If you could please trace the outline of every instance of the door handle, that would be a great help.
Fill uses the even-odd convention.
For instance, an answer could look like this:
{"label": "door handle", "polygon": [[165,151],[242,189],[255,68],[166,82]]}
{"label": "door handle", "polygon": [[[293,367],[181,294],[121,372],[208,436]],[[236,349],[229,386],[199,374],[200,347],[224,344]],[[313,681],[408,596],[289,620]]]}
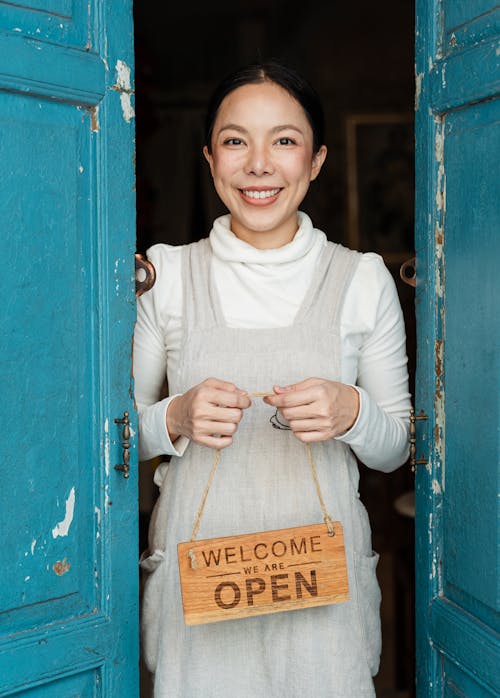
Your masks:
{"label": "door handle", "polygon": [[136,252],[135,257],[135,294],[137,298],[148,291],[153,287],[156,280],[156,270],[152,263],[144,256]]}
{"label": "door handle", "polygon": [[413,287],[416,287],[416,256],[404,261],[400,268],[400,278],[407,284]]}

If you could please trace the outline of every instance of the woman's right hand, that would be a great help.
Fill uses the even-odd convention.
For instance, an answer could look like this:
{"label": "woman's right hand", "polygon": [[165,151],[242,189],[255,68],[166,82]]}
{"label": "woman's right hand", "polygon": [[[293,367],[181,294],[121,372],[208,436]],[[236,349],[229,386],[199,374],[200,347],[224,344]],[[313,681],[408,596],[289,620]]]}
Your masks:
{"label": "woman's right hand", "polygon": [[166,417],[167,427],[170,438],[173,443],[179,436],[184,436],[200,444],[216,449],[222,449],[230,445],[243,415],[243,410],[249,407],[251,403],[248,393],[237,388],[234,384],[214,378],[210,378],[195,386],[182,395],[175,397],[168,406]]}

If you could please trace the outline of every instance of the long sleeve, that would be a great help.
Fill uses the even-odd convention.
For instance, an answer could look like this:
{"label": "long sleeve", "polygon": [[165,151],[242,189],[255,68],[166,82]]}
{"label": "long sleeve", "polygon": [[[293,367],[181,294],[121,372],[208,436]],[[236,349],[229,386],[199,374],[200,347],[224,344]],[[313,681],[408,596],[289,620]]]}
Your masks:
{"label": "long sleeve", "polygon": [[[139,419],[139,459],[145,460],[161,455],[182,455],[188,443],[187,439],[180,437],[172,444],[166,426],[166,414],[168,406],[175,395],[160,400],[161,391],[166,377],[168,354],[165,338],[169,331],[171,320],[168,301],[173,290],[174,297],[179,295],[180,267],[178,260],[181,248],[162,245],[149,249],[148,256],[155,267],[159,281],[152,290],[139,298],[137,319],[134,336],[134,351],[133,364],[135,388],[135,396]],[[179,324],[174,317],[173,323],[174,327]]]}
{"label": "long sleeve", "polygon": [[369,467],[389,473],[407,460],[409,445],[408,433],[410,402],[408,383],[405,328],[402,313],[393,279],[378,255],[365,254],[349,291],[343,314],[345,342],[353,348],[347,353],[351,360],[351,372],[357,366],[355,380],[350,376],[348,382],[355,384],[360,395],[360,410],[357,421],[350,430],[338,439],[351,447],[359,459]]}

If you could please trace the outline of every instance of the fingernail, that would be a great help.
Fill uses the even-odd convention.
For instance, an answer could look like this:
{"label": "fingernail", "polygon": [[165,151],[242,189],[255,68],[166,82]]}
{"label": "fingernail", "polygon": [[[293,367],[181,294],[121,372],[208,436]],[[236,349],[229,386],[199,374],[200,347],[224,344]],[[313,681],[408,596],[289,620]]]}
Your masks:
{"label": "fingernail", "polygon": [[276,389],[283,392],[291,390],[291,386],[276,386]]}

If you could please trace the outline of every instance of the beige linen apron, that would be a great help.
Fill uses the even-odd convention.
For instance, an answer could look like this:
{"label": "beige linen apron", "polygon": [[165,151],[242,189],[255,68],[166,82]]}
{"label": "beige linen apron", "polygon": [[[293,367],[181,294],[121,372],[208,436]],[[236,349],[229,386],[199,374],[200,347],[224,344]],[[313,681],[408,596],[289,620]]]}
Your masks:
{"label": "beige linen apron", "polygon": [[[149,552],[141,564],[149,573],[143,603],[143,649],[147,664],[155,674],[155,696],[163,698],[276,698],[291,697],[366,698],[375,696],[371,676],[377,671],[380,651],[379,590],[375,572],[378,556],[372,552],[369,522],[358,494],[358,467],[347,445],[334,440],[311,445],[328,513],[344,526],[350,593],[350,601],[341,604],[205,625],[188,627],[184,624],[176,552],[177,543],[189,539],[215,451],[191,442],[183,456],[161,466],[155,477],[162,490],[151,524]],[[361,255],[330,242],[324,250],[312,284],[292,325],[284,328],[255,330],[227,328],[211,271],[211,250],[208,238],[184,248],[183,269],[183,336],[179,371],[168,378],[171,393],[182,392],[211,376],[232,382],[253,393],[315,377],[338,381],[341,376],[340,317],[344,296]],[[306,447],[289,432],[273,429],[269,420],[275,411],[257,398],[245,413],[231,447],[223,450],[202,518],[198,539],[231,535],[320,523],[322,516],[308,462]]]}

